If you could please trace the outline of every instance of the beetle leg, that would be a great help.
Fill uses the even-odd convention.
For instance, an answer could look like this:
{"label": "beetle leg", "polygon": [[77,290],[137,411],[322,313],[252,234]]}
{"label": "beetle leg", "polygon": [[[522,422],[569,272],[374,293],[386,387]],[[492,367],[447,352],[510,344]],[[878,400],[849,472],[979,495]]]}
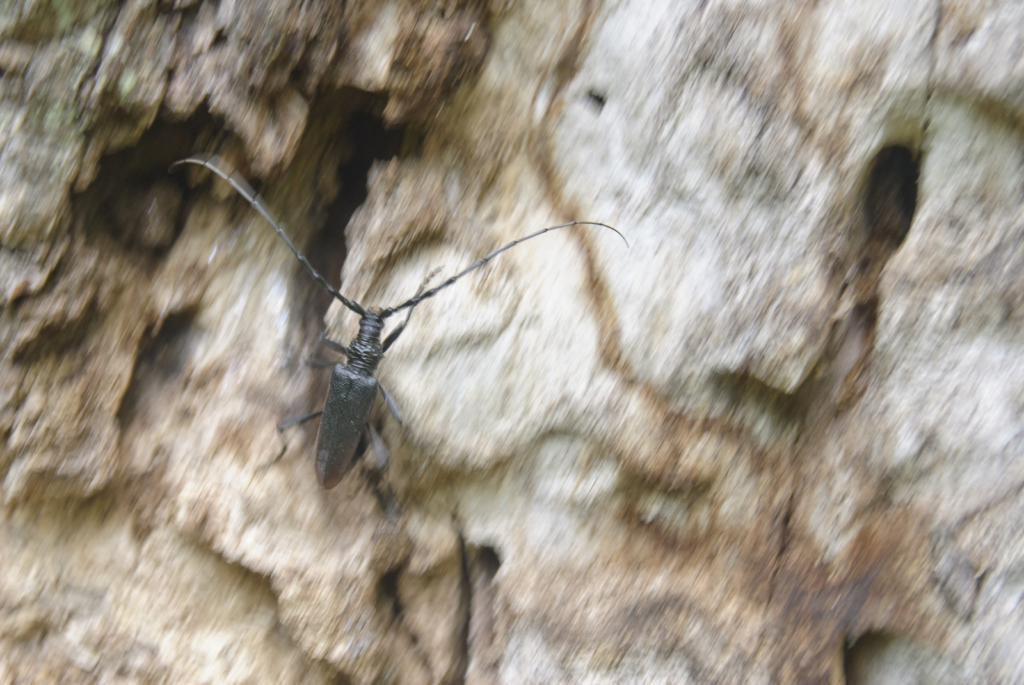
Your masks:
{"label": "beetle leg", "polygon": [[322,414],[322,410],[312,412],[281,421],[277,427],[280,433],[281,432],[295,425],[302,424],[319,416]]}
{"label": "beetle leg", "polygon": [[319,368],[332,367],[338,363],[337,361],[333,361],[325,357],[317,355],[306,357],[305,362],[308,366],[315,368]]}
{"label": "beetle leg", "polygon": [[[406,321],[400,324],[387,336],[382,345],[382,352],[386,352],[388,349],[395,341],[407,325],[409,317],[407,317]],[[410,311],[410,317],[412,312]]]}
{"label": "beetle leg", "polygon": [[370,435],[371,440],[375,456],[375,466],[378,471],[383,471],[387,466],[389,462],[390,454],[382,438],[372,425],[367,424],[367,429]]}
{"label": "beetle leg", "polygon": [[[404,330],[411,318],[415,305],[410,308],[407,316],[404,322],[400,324],[387,336],[382,345],[382,352],[386,352]],[[420,285],[416,293],[417,298],[423,292],[427,284],[440,270],[440,268],[436,268],[428,274]]]}
{"label": "beetle leg", "polygon": [[327,338],[321,333],[319,337],[318,342],[333,351],[349,356],[348,349],[344,346]]}
{"label": "beetle leg", "polygon": [[393,399],[380,383],[378,381],[378,387],[384,396],[389,409],[400,425],[403,423],[402,415]]}
{"label": "beetle leg", "polygon": [[[382,352],[386,352],[404,330],[409,322],[411,318],[414,307],[411,307],[405,321],[399,324],[385,339],[382,344]],[[423,291],[423,286],[421,284],[420,291]]]}

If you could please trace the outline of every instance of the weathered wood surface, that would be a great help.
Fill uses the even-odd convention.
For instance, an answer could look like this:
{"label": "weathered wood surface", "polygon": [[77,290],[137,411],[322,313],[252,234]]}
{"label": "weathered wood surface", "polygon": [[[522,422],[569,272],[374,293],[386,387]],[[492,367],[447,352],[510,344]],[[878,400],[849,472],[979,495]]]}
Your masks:
{"label": "weathered wood surface", "polygon": [[[98,1],[70,3],[8,2],[0,12],[0,596],[0,682],[743,683],[1024,683],[1024,148],[1024,12],[1012,2],[554,2]],[[314,426],[278,434],[275,422],[320,403],[328,374],[305,367],[327,306],[274,235],[233,193],[200,173],[169,177],[168,163],[195,151],[218,151],[260,184],[297,241],[348,295],[368,304],[404,300],[435,266],[450,274],[507,239],[571,218],[610,221],[630,237],[631,249],[599,231],[560,232],[526,244],[420,307],[378,374],[404,411],[405,426],[376,413],[393,456],[383,479],[360,466],[330,493],[318,489],[312,466]],[[345,342],[355,331],[355,317],[334,306],[325,316],[329,334]]]}

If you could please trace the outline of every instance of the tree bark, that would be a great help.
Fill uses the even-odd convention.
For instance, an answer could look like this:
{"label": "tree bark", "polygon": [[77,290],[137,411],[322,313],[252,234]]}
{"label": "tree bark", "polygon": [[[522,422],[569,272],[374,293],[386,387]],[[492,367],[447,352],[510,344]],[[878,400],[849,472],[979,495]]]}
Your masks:
{"label": "tree bark", "polygon": [[[529,2],[98,0],[74,3],[9,2],[0,12],[0,518],[0,682],[663,683],[1024,683],[1024,186],[1023,13],[1014,3],[896,2]],[[308,367],[320,334],[347,345],[359,320],[320,290],[262,218],[225,184],[197,166],[169,173],[172,161],[215,152],[250,180],[316,268],[345,295],[366,307],[395,305],[519,236],[573,219],[610,222],[629,242],[597,226],[562,229],[514,248],[419,306],[376,374],[405,417],[400,425],[380,400],[369,418],[391,451],[388,470],[377,472],[372,447],[334,490],[319,489],[313,468],[316,422],[278,432],[278,421],[322,406],[329,371]]]}

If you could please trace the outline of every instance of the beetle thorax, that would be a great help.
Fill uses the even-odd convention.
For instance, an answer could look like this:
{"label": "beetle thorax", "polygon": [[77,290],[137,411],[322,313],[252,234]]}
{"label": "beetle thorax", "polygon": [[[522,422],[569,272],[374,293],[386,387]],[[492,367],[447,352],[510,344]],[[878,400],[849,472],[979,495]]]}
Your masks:
{"label": "beetle thorax", "polygon": [[368,309],[365,314],[360,320],[359,332],[348,348],[349,368],[370,375],[374,373],[383,356],[381,341],[381,333],[384,323],[377,309]]}

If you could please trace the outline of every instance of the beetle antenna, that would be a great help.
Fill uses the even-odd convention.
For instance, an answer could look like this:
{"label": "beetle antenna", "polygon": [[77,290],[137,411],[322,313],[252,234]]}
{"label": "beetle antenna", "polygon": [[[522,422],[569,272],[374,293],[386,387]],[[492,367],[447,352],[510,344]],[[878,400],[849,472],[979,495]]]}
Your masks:
{"label": "beetle antenna", "polygon": [[386,317],[403,309],[415,306],[422,301],[435,295],[440,291],[454,283],[462,277],[482,266],[501,253],[521,243],[551,231],[578,225],[584,225],[604,227],[618,234],[625,241],[628,249],[628,242],[621,232],[610,225],[598,222],[584,221],[574,221],[545,228],[524,237],[515,240],[481,258],[459,273],[449,278],[437,286],[419,294],[399,305],[381,310],[381,316]]}
{"label": "beetle antenna", "polygon": [[293,253],[300,263],[317,283],[333,297],[359,316],[365,315],[365,309],[357,303],[346,298],[323,277],[297,248],[285,232],[282,225],[273,214],[262,198],[246,180],[243,176],[216,154],[189,157],[171,164],[170,170],[185,164],[193,164],[205,167],[224,180],[237,192],[265,219]]}

